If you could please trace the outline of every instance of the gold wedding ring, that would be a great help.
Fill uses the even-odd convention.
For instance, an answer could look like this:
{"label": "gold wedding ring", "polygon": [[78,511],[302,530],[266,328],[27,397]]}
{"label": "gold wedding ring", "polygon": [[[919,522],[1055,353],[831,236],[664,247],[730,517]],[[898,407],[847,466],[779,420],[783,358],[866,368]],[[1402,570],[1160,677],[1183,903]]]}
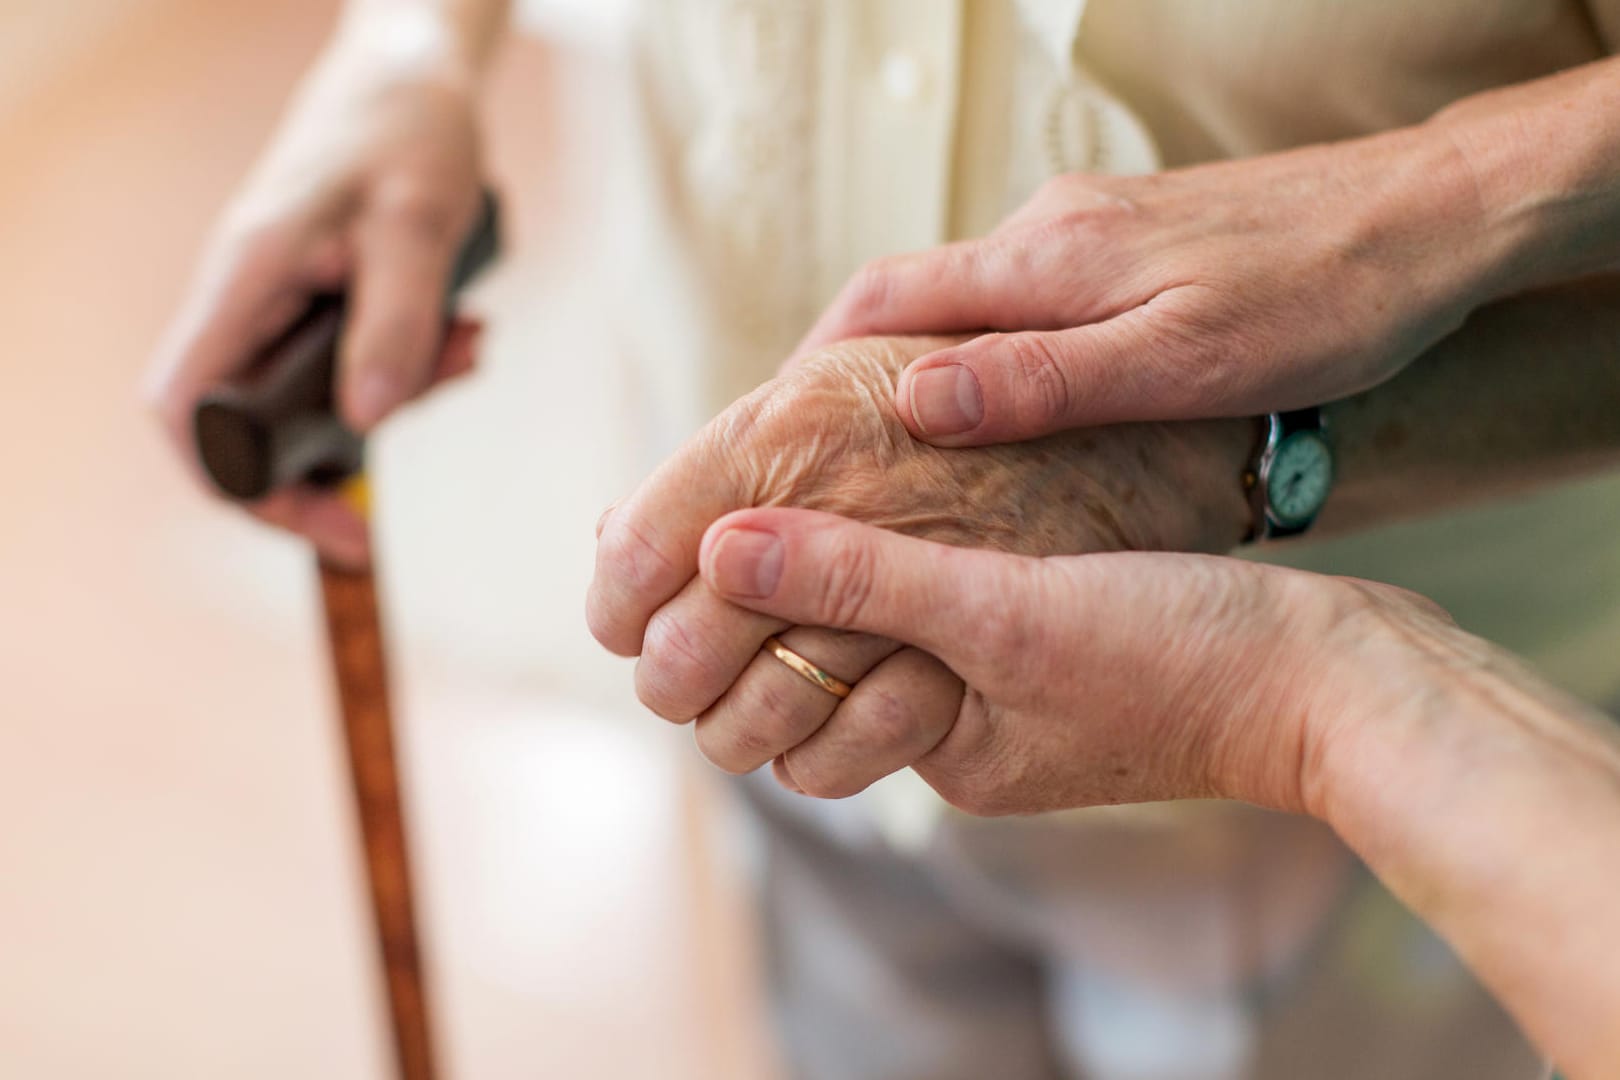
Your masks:
{"label": "gold wedding ring", "polygon": [[852,691],[852,687],[787,647],[773,635],[766,639],[764,649],[789,668],[816,686],[840,699],[848,698]]}

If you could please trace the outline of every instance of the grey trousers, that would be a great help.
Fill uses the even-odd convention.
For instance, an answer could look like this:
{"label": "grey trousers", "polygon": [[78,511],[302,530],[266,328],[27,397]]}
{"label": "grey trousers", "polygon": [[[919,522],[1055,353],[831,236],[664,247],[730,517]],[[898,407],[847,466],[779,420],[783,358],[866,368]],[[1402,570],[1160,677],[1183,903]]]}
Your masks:
{"label": "grey trousers", "polygon": [[1196,804],[1140,813],[1129,809],[1000,822],[949,815],[919,850],[898,850],[873,829],[859,798],[829,805],[782,793],[764,773],[738,785],[763,832],[761,891],[773,1012],[790,1075],[807,1080],[1237,1080],[1531,1080],[1544,1075],[1540,1061],[1507,1017],[1436,937],[1392,899],[1327,831],[1311,821],[1230,804]]}

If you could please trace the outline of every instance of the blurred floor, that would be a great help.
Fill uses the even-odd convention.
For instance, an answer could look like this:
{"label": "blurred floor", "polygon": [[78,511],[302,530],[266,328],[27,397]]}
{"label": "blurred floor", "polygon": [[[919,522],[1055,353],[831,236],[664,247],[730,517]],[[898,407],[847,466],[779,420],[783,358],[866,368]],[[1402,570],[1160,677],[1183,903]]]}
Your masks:
{"label": "blurred floor", "polygon": [[[100,22],[76,16],[0,95],[0,319],[9,343],[0,381],[0,1077],[383,1077],[387,1060],[341,758],[332,725],[306,553],[214,506],[190,488],[137,402],[140,373],[213,213],[249,160],[331,17],[332,0],[109,0]],[[749,922],[723,810],[693,768],[688,738],[635,707],[627,667],[594,648],[580,616],[597,511],[627,485],[640,454],[593,326],[598,303],[572,271],[588,243],[594,143],[583,113],[544,105],[591,100],[595,78],[584,58],[529,42],[512,47],[492,91],[494,169],[513,201],[515,260],[482,292],[492,325],[485,372],[399,421],[379,449],[380,526],[398,657],[402,727],[442,1045],[453,1077],[765,1077],[772,1073],[751,966]],[[0,0],[0,39],[38,31],[46,19]]]}

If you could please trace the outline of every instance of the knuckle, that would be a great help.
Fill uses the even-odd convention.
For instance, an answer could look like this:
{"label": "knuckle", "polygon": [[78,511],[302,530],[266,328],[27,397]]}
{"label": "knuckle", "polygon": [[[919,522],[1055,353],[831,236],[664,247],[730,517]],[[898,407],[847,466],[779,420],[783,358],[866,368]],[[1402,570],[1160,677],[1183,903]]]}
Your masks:
{"label": "knuckle", "polygon": [[1066,245],[1072,244],[1077,236],[1083,236],[1095,232],[1103,223],[1104,217],[1099,208],[1087,207],[1067,207],[1043,221],[1036,230],[1043,238],[1061,242]]}
{"label": "knuckle", "polygon": [[1097,177],[1086,175],[1067,175],[1050,179],[1032,202],[1036,210],[1019,230],[1019,243],[1026,249],[1047,249],[1066,254],[1070,265],[1077,248],[1102,253],[1110,240],[1138,214],[1138,206]]}
{"label": "knuckle", "polygon": [[614,590],[604,587],[599,573],[598,580],[593,582],[586,603],[586,624],[594,639],[614,654],[623,657],[637,656],[641,650],[642,635],[628,617],[618,596],[613,595]]}
{"label": "knuckle", "polygon": [[754,756],[758,751],[754,744],[756,737],[738,717],[729,717],[725,720],[700,720],[696,726],[694,736],[696,744],[703,757],[716,767],[732,775],[742,775],[752,771],[770,757],[759,759]]}
{"label": "knuckle", "polygon": [[637,690],[643,704],[659,715],[676,722],[690,720],[695,710],[690,700],[695,691],[694,682],[713,661],[712,653],[696,635],[692,634],[681,619],[658,612],[649,620],[644,636],[640,662],[637,667]]}
{"label": "knuckle", "polygon": [[368,208],[371,216],[382,226],[403,231],[422,241],[437,244],[449,243],[455,237],[461,216],[453,201],[421,184],[411,183],[392,183],[384,186],[373,195]]}
{"label": "knuckle", "polygon": [[1131,204],[1117,192],[1117,178],[1084,172],[1059,174],[1048,179],[1037,190],[1033,202],[1049,212],[1047,218],[1050,222],[1091,227],[1101,218],[1108,217],[1110,208],[1121,208]]}
{"label": "knuckle", "polygon": [[697,636],[690,632],[684,620],[660,610],[650,618],[644,635],[642,660],[660,669],[672,671],[690,671],[704,666],[712,657]]}
{"label": "knuckle", "polygon": [[1068,173],[1061,173],[1050,177],[1041,183],[1034,194],[1034,200],[1040,203],[1057,205],[1067,203],[1079,192],[1086,189],[1084,174]]}
{"label": "knuckle", "polygon": [[630,515],[617,513],[606,525],[598,547],[597,557],[600,574],[619,588],[634,592],[646,590],[659,578],[675,569],[673,562]]}
{"label": "knuckle", "polygon": [[676,698],[664,674],[648,668],[644,665],[638,665],[635,678],[637,699],[653,714],[675,725],[684,725],[694,719],[692,712],[678,707]]}
{"label": "knuckle", "polygon": [[773,670],[770,676],[746,677],[736,688],[737,699],[735,709],[747,732],[746,742],[754,749],[764,750],[779,746],[792,727],[800,704],[779,679],[798,678],[790,672],[779,676]]}
{"label": "knuckle", "polygon": [[1021,399],[1026,402],[1026,410],[1035,415],[1026,419],[1050,420],[1063,417],[1070,411],[1074,395],[1067,366],[1052,344],[1052,339],[1042,334],[1017,334],[1004,339],[1013,371],[1018,381]]}
{"label": "knuckle", "polygon": [[798,705],[783,687],[767,677],[746,677],[731,691],[735,697],[720,715],[698,725],[699,746],[707,759],[726,771],[739,774],[752,771],[794,745]]}
{"label": "knuckle", "polygon": [[814,754],[801,754],[792,757],[791,764],[792,775],[804,793],[813,798],[835,800],[850,797],[862,790],[862,785],[852,779],[840,769],[828,763],[822,756]]}
{"label": "knuckle", "polygon": [[866,691],[860,703],[863,741],[872,746],[886,748],[906,745],[916,740],[922,731],[921,718],[915,708],[899,696],[881,688],[873,687]]}
{"label": "knuckle", "polygon": [[738,766],[734,751],[734,743],[730,733],[717,721],[700,719],[695,725],[693,735],[695,744],[702,757],[712,765],[731,775],[741,775],[749,770]]}
{"label": "knuckle", "polygon": [[1061,214],[1065,209],[1073,208],[1083,216],[1093,207],[1123,204],[1129,201],[1122,198],[1120,188],[1123,178],[1103,173],[1087,172],[1067,172],[1054,175],[1042,183],[1036,192],[1035,199],[1046,205],[1051,205]]}
{"label": "knuckle", "polygon": [[820,620],[825,625],[836,628],[845,628],[860,625],[870,605],[874,587],[876,571],[872,549],[868,545],[847,543],[840,546],[828,563],[823,576],[823,592],[820,608]]}
{"label": "knuckle", "polygon": [[659,610],[649,618],[644,629],[640,659],[647,664],[661,665],[671,656],[677,654],[686,648],[684,632],[677,621]]}
{"label": "knuckle", "polygon": [[729,406],[709,423],[702,436],[704,443],[721,460],[747,460],[749,450],[761,442],[769,442],[771,434],[770,419],[781,412],[779,401],[789,392],[774,384],[767,384]]}

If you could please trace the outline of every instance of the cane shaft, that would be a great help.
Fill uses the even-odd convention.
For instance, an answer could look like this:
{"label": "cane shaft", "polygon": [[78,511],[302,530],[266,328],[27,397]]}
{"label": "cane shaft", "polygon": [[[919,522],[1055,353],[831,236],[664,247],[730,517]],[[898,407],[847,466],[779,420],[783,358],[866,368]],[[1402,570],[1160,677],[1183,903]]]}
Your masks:
{"label": "cane shaft", "polygon": [[431,1080],[435,1077],[421,955],[417,932],[399,778],[391,723],[387,669],[375,578],[371,572],[341,569],[321,562],[320,575],[330,648],[364,849],[375,929],[382,957],[398,1071],[402,1080]]}

